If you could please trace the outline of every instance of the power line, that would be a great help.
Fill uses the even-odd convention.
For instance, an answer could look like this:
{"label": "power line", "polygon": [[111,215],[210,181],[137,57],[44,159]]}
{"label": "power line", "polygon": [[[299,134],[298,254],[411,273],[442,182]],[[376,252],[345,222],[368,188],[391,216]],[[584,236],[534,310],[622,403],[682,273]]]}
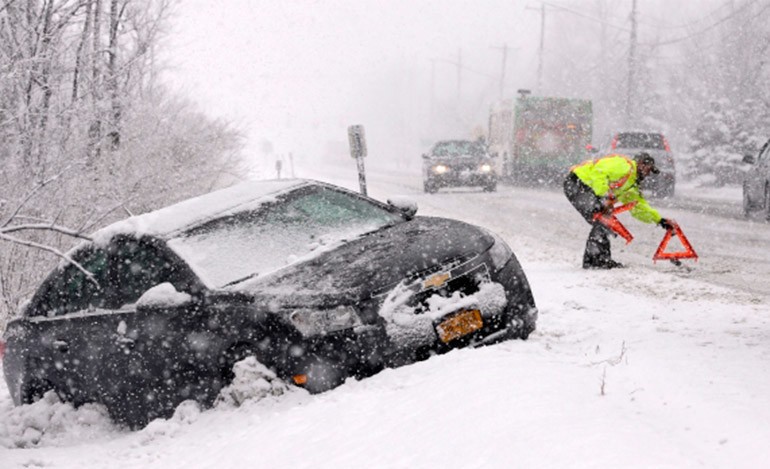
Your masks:
{"label": "power line", "polygon": [[[750,6],[758,2],[760,0],[751,0],[740,7],[729,15],[719,20],[711,25],[693,33],[682,37],[665,41],[652,43],[644,43],[641,45],[654,46],[660,46],[673,44],[685,41],[709,31],[713,29],[736,16]],[[767,10],[770,9],[770,1],[756,15],[748,19],[753,19],[758,17]]]}

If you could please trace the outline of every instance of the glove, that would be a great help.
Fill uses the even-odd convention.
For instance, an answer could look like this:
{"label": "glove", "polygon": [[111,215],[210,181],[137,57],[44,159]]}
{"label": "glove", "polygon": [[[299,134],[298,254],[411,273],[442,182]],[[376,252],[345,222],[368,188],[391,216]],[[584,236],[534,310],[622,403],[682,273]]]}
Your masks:
{"label": "glove", "polygon": [[658,224],[658,225],[667,230],[673,230],[674,228],[674,223],[673,221],[668,219],[662,218]]}
{"label": "glove", "polygon": [[600,211],[601,214],[606,215],[611,215],[613,211],[614,207],[614,200],[612,199],[602,199],[602,207]]}

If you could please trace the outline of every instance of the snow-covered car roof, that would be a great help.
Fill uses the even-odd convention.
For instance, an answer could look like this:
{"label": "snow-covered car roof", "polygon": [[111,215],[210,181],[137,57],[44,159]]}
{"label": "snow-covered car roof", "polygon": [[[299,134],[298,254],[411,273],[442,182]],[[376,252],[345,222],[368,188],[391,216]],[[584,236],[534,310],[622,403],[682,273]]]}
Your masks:
{"label": "snow-covered car roof", "polygon": [[96,231],[91,237],[96,245],[103,245],[119,234],[137,236],[150,235],[165,238],[183,230],[221,216],[254,209],[267,202],[274,200],[276,196],[298,187],[316,183],[315,181],[300,179],[287,179],[285,180],[267,180],[243,182],[230,187],[179,202],[173,205],[122,220]]}

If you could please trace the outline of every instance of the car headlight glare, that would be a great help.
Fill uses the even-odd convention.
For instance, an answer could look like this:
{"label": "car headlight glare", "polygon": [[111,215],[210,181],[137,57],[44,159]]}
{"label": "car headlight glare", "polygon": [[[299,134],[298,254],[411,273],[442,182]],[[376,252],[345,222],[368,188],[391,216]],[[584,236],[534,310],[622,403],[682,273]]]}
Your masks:
{"label": "car headlight glare", "polygon": [[340,306],[335,308],[322,310],[306,309],[298,309],[293,311],[289,316],[291,322],[303,336],[310,336],[323,335],[332,332],[351,328],[362,325],[362,323],[355,309],[349,306]]}
{"label": "car headlight glare", "polygon": [[488,251],[495,271],[499,270],[505,266],[512,256],[513,254],[510,248],[504,240],[494,233],[491,233],[495,241]]}
{"label": "car headlight glare", "polygon": [[480,171],[486,173],[488,173],[492,171],[492,166],[489,164],[482,164],[480,167]]}
{"label": "car headlight glare", "polygon": [[433,168],[433,170],[434,172],[438,174],[443,174],[447,172],[448,172],[449,168],[445,165],[441,164],[437,165]]}

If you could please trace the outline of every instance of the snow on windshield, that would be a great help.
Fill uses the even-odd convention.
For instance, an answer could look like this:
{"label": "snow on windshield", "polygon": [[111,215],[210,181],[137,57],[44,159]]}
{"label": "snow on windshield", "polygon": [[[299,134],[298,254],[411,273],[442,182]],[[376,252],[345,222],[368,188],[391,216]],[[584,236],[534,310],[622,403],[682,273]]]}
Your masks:
{"label": "snow on windshield", "polygon": [[277,202],[266,204],[257,211],[248,211],[217,219],[195,228],[168,242],[169,246],[187,261],[204,282],[214,287],[223,287],[257,275],[269,273],[292,263],[312,257],[333,247],[339,243],[402,220],[401,216],[357,196],[322,187],[308,186],[297,190],[279,198]]}

